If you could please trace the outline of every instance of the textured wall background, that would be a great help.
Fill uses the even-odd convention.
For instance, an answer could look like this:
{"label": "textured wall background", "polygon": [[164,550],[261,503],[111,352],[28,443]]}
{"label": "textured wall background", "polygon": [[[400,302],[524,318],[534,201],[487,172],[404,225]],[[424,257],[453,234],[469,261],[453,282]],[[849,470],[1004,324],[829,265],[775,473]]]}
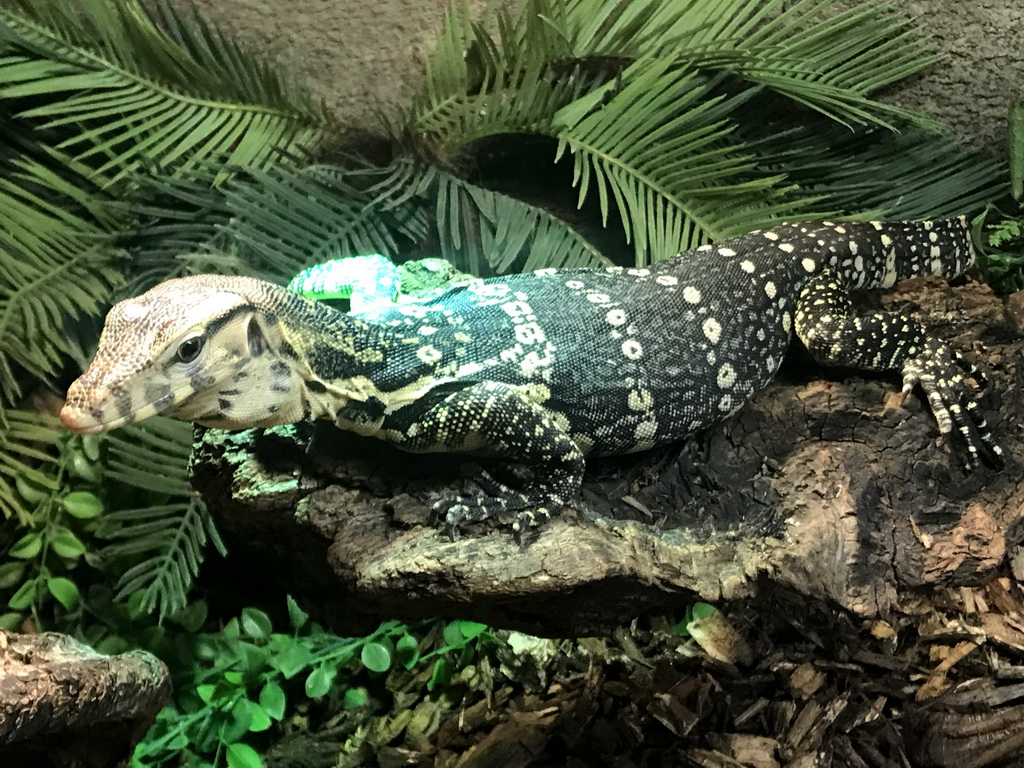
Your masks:
{"label": "textured wall background", "polygon": [[[373,128],[375,107],[393,110],[407,103],[419,82],[424,58],[450,0],[193,0],[204,14],[308,83],[346,123],[359,128]],[[1000,158],[1005,153],[1005,115],[1015,96],[1024,90],[1024,51],[1020,40],[1024,27],[1024,0],[890,0],[890,4],[914,17],[946,58],[912,83],[885,97],[903,106],[926,111],[945,121],[964,141]]]}

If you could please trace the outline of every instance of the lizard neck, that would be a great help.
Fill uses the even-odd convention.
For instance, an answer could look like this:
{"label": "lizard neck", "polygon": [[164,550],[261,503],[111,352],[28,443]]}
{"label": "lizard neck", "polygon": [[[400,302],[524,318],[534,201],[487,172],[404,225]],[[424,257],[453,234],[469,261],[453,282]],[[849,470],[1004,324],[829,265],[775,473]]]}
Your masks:
{"label": "lizard neck", "polygon": [[[343,428],[363,434],[375,434],[381,427],[387,410],[415,400],[436,383],[448,354],[446,349],[433,347],[434,354],[423,355],[423,341],[411,326],[384,324],[353,317],[322,304],[295,297],[299,301],[290,301],[290,310],[281,313],[283,342],[279,351],[279,359],[288,365],[300,394],[301,410],[298,417],[328,420]],[[300,405],[295,403],[287,415],[294,416]]]}

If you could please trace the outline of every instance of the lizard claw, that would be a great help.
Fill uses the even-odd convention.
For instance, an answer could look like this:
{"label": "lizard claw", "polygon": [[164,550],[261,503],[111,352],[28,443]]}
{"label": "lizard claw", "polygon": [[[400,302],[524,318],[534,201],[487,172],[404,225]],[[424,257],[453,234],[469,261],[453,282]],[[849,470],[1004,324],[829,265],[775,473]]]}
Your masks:
{"label": "lizard claw", "polygon": [[900,402],[904,403],[915,386],[920,385],[924,391],[941,434],[945,435],[957,432],[967,451],[968,469],[978,468],[982,463],[998,469],[1004,465],[1003,451],[992,436],[976,398],[977,393],[987,384],[987,379],[975,366],[937,340],[931,340],[921,354],[909,360],[903,370],[903,385]]}

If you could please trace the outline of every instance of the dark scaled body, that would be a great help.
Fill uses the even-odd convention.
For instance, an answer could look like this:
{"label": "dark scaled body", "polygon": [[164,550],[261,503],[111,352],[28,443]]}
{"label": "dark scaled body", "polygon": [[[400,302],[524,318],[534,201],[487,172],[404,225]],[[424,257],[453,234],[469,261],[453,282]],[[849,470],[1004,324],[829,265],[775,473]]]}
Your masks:
{"label": "dark scaled body", "polygon": [[786,225],[689,252],[648,268],[536,272],[477,281],[454,289],[428,304],[390,308],[373,315],[388,351],[386,362],[369,375],[378,389],[393,393],[426,375],[436,382],[428,395],[387,407],[379,434],[412,451],[458,451],[500,456],[540,471],[530,487],[514,489],[485,476],[482,494],[468,495],[448,506],[448,524],[487,517],[495,511],[524,510],[520,528],[569,500],[578,489],[585,456],[629,453],[672,442],[731,414],[774,377],[795,329],[815,356],[825,362],[876,370],[902,370],[909,384],[922,383],[944,432],[954,425],[962,432],[973,461],[979,453],[997,461],[999,456],[962,374],[974,370],[911,319],[884,314],[853,317],[847,293],[854,289],[891,287],[898,279],[925,274],[960,275],[974,260],[966,223],[961,219],[944,222],[824,223]]}

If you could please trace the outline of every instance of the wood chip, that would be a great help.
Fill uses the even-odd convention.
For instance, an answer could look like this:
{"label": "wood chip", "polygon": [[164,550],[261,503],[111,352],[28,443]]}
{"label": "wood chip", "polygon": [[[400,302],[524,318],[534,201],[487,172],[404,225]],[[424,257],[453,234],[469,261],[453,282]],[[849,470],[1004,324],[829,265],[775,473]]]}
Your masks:
{"label": "wood chip", "polygon": [[981,645],[971,641],[966,641],[958,644],[951,649],[946,649],[944,655],[945,657],[932,672],[928,679],[916,692],[915,697],[917,701],[922,701],[936,696],[946,688],[946,676],[949,670],[956,664]]}
{"label": "wood chip", "polygon": [[804,700],[808,699],[821,687],[825,680],[825,674],[809,663],[803,663],[794,670],[788,681],[790,689],[797,698]]}
{"label": "wood chip", "polygon": [[776,739],[746,734],[728,733],[726,734],[709,734],[708,741],[720,752],[725,754],[748,768],[779,768],[779,763],[776,757],[780,743]]}
{"label": "wood chip", "polygon": [[753,663],[753,653],[748,643],[719,610],[709,615],[692,621],[686,627],[692,637],[709,656],[721,662],[743,666],[747,666]]}

